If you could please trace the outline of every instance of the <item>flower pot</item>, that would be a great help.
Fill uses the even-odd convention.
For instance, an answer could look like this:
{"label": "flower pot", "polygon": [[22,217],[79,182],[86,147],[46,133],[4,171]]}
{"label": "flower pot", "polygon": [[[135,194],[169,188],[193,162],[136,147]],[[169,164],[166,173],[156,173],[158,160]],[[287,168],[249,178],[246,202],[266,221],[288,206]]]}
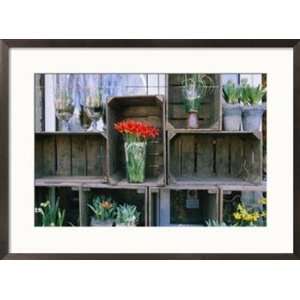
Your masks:
{"label": "flower pot", "polygon": [[96,218],[92,217],[91,219],[90,226],[99,226],[112,227],[113,225],[113,220],[109,219],[110,220],[97,220]]}
{"label": "flower pot", "polygon": [[146,151],[146,147],[147,143],[145,142],[131,142],[129,143],[125,142],[124,144],[125,150],[126,166],[127,178],[128,182],[133,183],[140,183],[144,182],[145,178],[145,171]]}
{"label": "flower pot", "polygon": [[265,110],[265,105],[256,105],[252,106],[245,106],[243,109],[243,115],[242,113],[243,119],[243,130],[246,131],[259,131],[261,126],[261,124],[262,116]]}
{"label": "flower pot", "polygon": [[124,223],[116,223],[116,227],[136,227],[136,224]]}
{"label": "flower pot", "polygon": [[196,112],[189,112],[188,117],[187,124],[188,128],[195,129],[199,128],[198,113]]}
{"label": "flower pot", "polygon": [[242,119],[242,110],[240,104],[230,104],[226,103],[224,104],[223,105],[223,122],[224,130],[227,131],[240,131],[241,127]]}

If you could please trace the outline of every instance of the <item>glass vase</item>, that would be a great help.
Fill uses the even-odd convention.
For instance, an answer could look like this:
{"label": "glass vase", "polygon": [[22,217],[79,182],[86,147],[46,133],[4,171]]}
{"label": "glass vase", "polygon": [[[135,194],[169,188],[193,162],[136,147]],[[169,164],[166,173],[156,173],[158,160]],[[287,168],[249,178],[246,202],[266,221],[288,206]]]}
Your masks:
{"label": "glass vase", "polygon": [[126,142],[124,143],[125,151],[126,165],[127,179],[129,183],[143,183],[145,180],[145,173],[146,153],[146,149],[147,143],[145,142]]}
{"label": "glass vase", "polygon": [[58,74],[56,80],[55,103],[55,108],[56,116],[61,123],[61,129],[64,133],[70,131],[70,127],[69,122],[73,115],[75,106],[73,99],[73,77],[68,74]]}
{"label": "glass vase", "polygon": [[[84,108],[87,116],[91,121],[91,127],[86,131],[96,132],[103,131],[103,125],[100,129],[98,122],[102,118],[103,114],[103,101],[102,97],[101,78],[101,74],[84,74],[85,82],[85,99]],[[103,124],[103,122],[100,123]]]}

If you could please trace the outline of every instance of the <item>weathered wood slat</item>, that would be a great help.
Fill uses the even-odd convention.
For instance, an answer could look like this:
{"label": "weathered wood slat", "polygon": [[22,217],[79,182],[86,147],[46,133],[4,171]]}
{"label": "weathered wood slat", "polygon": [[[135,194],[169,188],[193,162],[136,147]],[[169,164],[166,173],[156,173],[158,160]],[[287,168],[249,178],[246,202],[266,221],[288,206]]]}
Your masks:
{"label": "weathered wood slat", "polygon": [[90,137],[90,138],[86,140],[87,154],[87,175],[90,176],[96,176],[103,173],[105,161],[103,159],[103,153],[101,158],[101,153],[102,153],[100,144],[101,145],[98,138],[96,137]]}
{"label": "weathered wood slat", "polygon": [[56,152],[55,141],[55,137],[48,136],[44,138],[43,139],[42,141],[43,145],[43,171],[42,173],[47,176],[54,176],[56,173],[56,164],[55,160]]}
{"label": "weathered wood slat", "polygon": [[194,149],[195,143],[195,136],[193,135],[183,135],[179,138],[181,138],[182,146],[181,154],[180,154],[182,158],[181,172],[181,176],[191,176],[194,174],[195,170],[195,147]]}
{"label": "weathered wood slat", "polygon": [[226,136],[221,136],[223,137],[217,137],[216,140],[216,160],[215,165],[216,163],[216,172],[217,176],[219,176],[223,177],[229,176],[229,154],[230,148],[229,150],[230,144],[230,137]]}
{"label": "weathered wood slat", "polygon": [[211,136],[198,136],[196,141],[197,159],[197,176],[201,177],[212,176],[213,172],[213,140]]}
{"label": "weathered wood slat", "polygon": [[59,176],[70,176],[71,174],[71,138],[68,136],[56,136],[57,166],[56,174]]}
{"label": "weathered wood slat", "polygon": [[230,141],[231,155],[231,160],[230,164],[231,176],[236,177],[241,177],[243,171],[242,169],[243,159],[244,161],[243,152],[243,140],[239,137],[232,137]]}
{"label": "weathered wood slat", "polygon": [[84,136],[73,136],[72,138],[71,136],[72,144],[72,175],[75,176],[82,176],[86,175],[86,140]]}
{"label": "weathered wood slat", "polygon": [[41,177],[43,174],[43,140],[36,140],[35,143],[35,177]]}

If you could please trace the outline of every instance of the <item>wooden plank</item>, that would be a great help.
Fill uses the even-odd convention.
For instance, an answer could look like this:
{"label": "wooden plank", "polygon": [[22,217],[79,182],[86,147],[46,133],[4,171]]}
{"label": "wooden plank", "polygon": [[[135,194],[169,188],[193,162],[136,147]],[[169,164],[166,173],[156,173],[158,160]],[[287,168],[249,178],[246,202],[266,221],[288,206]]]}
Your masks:
{"label": "wooden plank", "polygon": [[197,172],[197,176],[201,177],[202,178],[208,176],[212,176],[213,174],[213,139],[211,136],[205,135],[199,135],[196,140],[196,144],[197,166],[196,165]]}
{"label": "wooden plank", "polygon": [[86,150],[85,137],[83,136],[72,136],[71,138],[72,144],[72,148],[71,146],[72,152],[72,176],[82,176],[86,175]]}
{"label": "wooden plank", "polygon": [[80,226],[88,226],[88,221],[87,204],[87,199],[86,195],[88,193],[81,188],[79,190],[79,222]]}
{"label": "wooden plank", "polygon": [[229,174],[229,153],[230,141],[230,137],[226,136],[219,136],[217,137],[216,138],[216,163],[215,161],[216,169],[216,175],[219,176],[228,176]]}
{"label": "wooden plank", "polygon": [[[195,136],[193,135],[183,135],[179,138],[181,138],[182,147],[181,156],[182,161],[181,168],[181,176],[193,176],[195,169],[194,171],[195,165],[195,151],[194,153],[195,147]],[[173,163],[178,163],[178,161],[173,161],[175,162],[170,162]]]}
{"label": "wooden plank", "polygon": [[[185,109],[184,103],[180,104],[170,104],[169,107],[169,118],[177,120],[178,119],[187,119],[188,115],[188,114]],[[198,118],[200,119],[204,119],[208,121],[209,121],[210,113],[211,109],[211,105],[204,103],[202,104],[201,102],[198,114]]]}
{"label": "wooden plank", "polygon": [[70,176],[71,174],[71,140],[70,136],[56,136],[56,141],[57,161],[57,167],[56,174],[59,176]]}
{"label": "wooden plank", "polygon": [[105,161],[103,155],[103,147],[101,147],[101,141],[98,137],[92,136],[91,136],[86,139],[87,155],[87,175],[89,176],[93,176],[102,175],[105,165]]}
{"label": "wooden plank", "polygon": [[253,138],[244,141],[245,161],[245,179],[256,183],[260,182],[262,179],[262,152],[261,141]]}
{"label": "wooden plank", "polygon": [[42,131],[43,127],[43,92],[44,86],[41,86],[42,78],[45,75],[41,74],[35,74],[35,131],[37,132]]}
{"label": "wooden plank", "polygon": [[43,176],[43,139],[41,139],[35,138],[35,178],[37,178]]}
{"label": "wooden plank", "polygon": [[55,157],[56,154],[54,153],[56,152],[55,147],[55,137],[50,136],[47,136],[43,137],[43,172],[42,172],[44,176],[53,176],[56,174]]}
{"label": "wooden plank", "polygon": [[182,155],[181,150],[182,141],[179,135],[170,140],[169,141],[169,152],[170,150],[169,157],[169,165],[170,173],[174,176],[176,177],[181,176],[181,159]]}
{"label": "wooden plank", "polygon": [[242,167],[244,159],[243,154],[243,140],[238,136],[234,136],[230,139],[231,159],[230,166],[231,176],[234,177],[241,178],[243,172],[243,168]]}
{"label": "wooden plank", "polygon": [[161,108],[157,105],[152,105],[150,106],[133,106],[125,107],[127,108],[122,111],[122,116],[125,118],[145,117],[154,116],[160,116],[161,114]]}

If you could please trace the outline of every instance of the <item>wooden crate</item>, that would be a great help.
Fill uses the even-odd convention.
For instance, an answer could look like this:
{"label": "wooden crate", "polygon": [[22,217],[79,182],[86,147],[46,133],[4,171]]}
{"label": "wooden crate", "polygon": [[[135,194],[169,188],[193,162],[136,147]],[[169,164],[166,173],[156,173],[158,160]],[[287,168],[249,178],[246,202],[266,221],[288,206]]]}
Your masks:
{"label": "wooden crate", "polygon": [[168,175],[169,183],[178,184],[192,184],[198,182],[217,184],[233,184],[237,183],[241,184],[249,182],[256,183],[260,183],[262,179],[262,145],[260,136],[256,134],[248,132],[210,132],[199,130],[174,130],[168,132]]}
{"label": "wooden crate", "polygon": [[149,226],[205,226],[205,221],[210,220],[208,219],[219,221],[220,212],[219,211],[219,191],[217,186],[207,185],[171,185],[164,187],[157,188],[151,187],[149,189]]}
{"label": "wooden crate", "polygon": [[[79,188],[75,187],[63,186],[62,185],[58,187],[54,186],[49,187],[43,186],[39,186],[35,187],[35,207],[38,208],[42,202],[51,201],[51,202],[55,201],[59,199],[59,206],[61,209],[65,209],[65,217],[64,226],[81,226],[80,217],[80,197]],[[35,214],[35,226],[39,226],[40,218],[40,214]]]}
{"label": "wooden crate", "polygon": [[59,183],[65,185],[66,183],[70,186],[79,185],[83,182],[90,181],[94,181],[107,182],[107,149],[106,136],[100,133],[66,133],[60,132],[50,133],[42,132],[35,135],[35,171],[36,185],[56,185]]}
{"label": "wooden crate", "polygon": [[[169,129],[187,129],[187,120],[188,114],[185,110],[183,95],[182,93],[183,89],[183,84],[182,84],[185,74],[168,74],[168,94],[166,106],[167,118],[166,127],[169,131]],[[221,130],[222,126],[221,117],[221,98],[220,75],[216,74],[212,74],[218,87],[216,89],[214,94],[209,96],[202,100],[198,115],[199,123],[199,128],[203,129],[212,130]]]}
{"label": "wooden crate", "polygon": [[80,202],[81,210],[81,222],[82,226],[88,226],[90,222],[91,212],[87,205],[89,203],[90,203],[94,196],[103,195],[107,197],[111,197],[113,202],[114,200],[118,204],[123,204],[125,203],[137,206],[138,211],[141,213],[140,217],[139,226],[148,226],[148,196],[147,187],[142,187],[138,185],[124,186],[116,185],[114,186],[106,184],[97,184],[90,182],[82,185],[81,192]]}
{"label": "wooden crate", "polygon": [[130,96],[126,97],[114,97],[109,100],[107,104],[108,143],[108,158],[109,182],[112,184],[127,184],[124,148],[124,142],[122,136],[114,130],[114,125],[115,123],[125,119],[131,119],[141,121],[147,121],[159,129],[160,133],[159,137],[157,139],[149,141],[147,146],[146,169],[146,179],[144,185],[163,185],[165,181],[165,134],[164,101],[162,97],[156,96]]}
{"label": "wooden crate", "polygon": [[247,206],[261,208],[261,204],[257,202],[262,196],[266,198],[266,184],[267,183],[263,182],[259,185],[250,185],[252,184],[244,185],[219,185],[220,191],[220,220],[226,222],[228,221],[226,216],[230,215],[234,212],[236,205],[239,200],[244,198],[244,202]]}

